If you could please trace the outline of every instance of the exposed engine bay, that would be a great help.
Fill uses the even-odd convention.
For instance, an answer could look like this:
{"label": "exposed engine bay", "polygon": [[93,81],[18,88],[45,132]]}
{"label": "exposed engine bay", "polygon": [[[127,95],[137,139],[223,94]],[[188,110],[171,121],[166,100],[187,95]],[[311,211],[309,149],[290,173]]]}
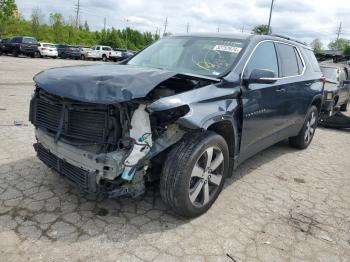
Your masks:
{"label": "exposed engine bay", "polygon": [[148,109],[150,105],[156,101],[166,97],[170,97],[211,84],[213,80],[177,75],[169,78],[159,84],[142,99],[131,99],[127,101],[111,103],[99,103],[85,102],[53,94],[41,88],[40,81],[36,81],[37,87],[32,98],[30,108],[30,120],[36,128],[36,136],[37,142],[34,146],[38,156],[45,164],[59,173],[84,191],[97,194],[105,194],[110,197],[125,195],[136,197],[145,191],[145,182],[159,179],[159,172],[152,172],[161,157],[161,153],[179,141],[189,129],[176,122],[190,111],[188,104],[169,109],[155,111]]}

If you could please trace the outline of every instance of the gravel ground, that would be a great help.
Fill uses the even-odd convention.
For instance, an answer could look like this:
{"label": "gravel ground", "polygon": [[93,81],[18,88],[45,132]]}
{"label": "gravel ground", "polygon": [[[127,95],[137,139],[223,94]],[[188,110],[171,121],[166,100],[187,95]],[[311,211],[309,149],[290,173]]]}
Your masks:
{"label": "gravel ground", "polygon": [[141,199],[93,200],[81,195],[39,161],[33,149],[34,135],[33,128],[28,121],[29,100],[33,89],[32,76],[45,68],[90,63],[80,61],[2,57],[0,59],[0,261],[197,261],[350,261],[350,130],[318,129],[312,144],[307,150],[301,151],[290,148],[286,142],[282,142],[266,150],[244,163],[227,182],[225,188],[212,208],[204,215],[196,219],[188,220],[177,217],[163,204],[156,188],[150,188]]}

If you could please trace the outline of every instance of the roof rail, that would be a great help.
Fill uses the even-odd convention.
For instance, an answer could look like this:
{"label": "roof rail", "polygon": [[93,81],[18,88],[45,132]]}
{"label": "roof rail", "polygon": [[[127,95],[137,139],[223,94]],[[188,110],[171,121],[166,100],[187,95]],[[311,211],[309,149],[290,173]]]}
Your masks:
{"label": "roof rail", "polygon": [[296,42],[303,45],[307,45],[306,44],[298,40],[288,36],[279,34],[271,34],[271,36],[279,37],[285,39]]}

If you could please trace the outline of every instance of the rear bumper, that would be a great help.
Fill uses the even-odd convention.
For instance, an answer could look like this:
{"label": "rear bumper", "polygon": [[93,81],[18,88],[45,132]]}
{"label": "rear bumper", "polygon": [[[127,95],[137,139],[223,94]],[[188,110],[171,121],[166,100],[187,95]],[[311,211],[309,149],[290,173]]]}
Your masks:
{"label": "rear bumper", "polygon": [[48,52],[42,51],[40,52],[42,56],[57,57],[58,55],[58,53],[56,52]]}

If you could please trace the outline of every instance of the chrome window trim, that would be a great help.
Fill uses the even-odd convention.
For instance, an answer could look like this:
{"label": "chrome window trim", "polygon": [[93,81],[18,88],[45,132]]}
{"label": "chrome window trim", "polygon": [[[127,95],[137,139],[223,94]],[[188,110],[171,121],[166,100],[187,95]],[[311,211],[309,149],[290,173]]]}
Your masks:
{"label": "chrome window trim", "polygon": [[[279,43],[292,46],[296,48],[301,59],[303,66],[303,70],[301,74],[297,75],[290,76],[284,77],[269,78],[269,80],[275,80],[286,79],[294,77],[303,76],[306,70],[306,64],[304,58],[301,53],[299,49],[296,45],[288,43],[282,41],[274,40],[263,40],[259,42],[258,42],[249,56],[243,68],[241,76],[241,82],[243,79],[244,72],[246,68],[246,67],[254,53],[257,47],[261,44],[265,42],[268,42]],[[278,61],[278,57],[277,50],[276,51],[276,57]],[[276,47],[274,48],[276,49]]]}

